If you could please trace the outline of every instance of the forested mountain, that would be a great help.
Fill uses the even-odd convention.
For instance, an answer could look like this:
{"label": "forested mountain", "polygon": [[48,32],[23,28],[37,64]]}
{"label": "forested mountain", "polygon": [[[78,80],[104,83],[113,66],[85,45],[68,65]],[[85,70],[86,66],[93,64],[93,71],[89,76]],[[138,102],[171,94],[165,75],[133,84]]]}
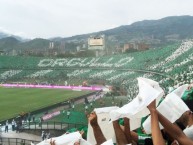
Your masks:
{"label": "forested mountain", "polygon": [[0,32],[0,50],[21,49],[19,50],[28,49],[43,49],[49,47],[49,41],[55,41],[58,47],[62,41],[65,43],[65,49],[77,49],[70,47],[75,47],[80,44],[87,43],[87,39],[91,36],[105,35],[106,44],[110,47],[111,46],[131,42],[144,42],[154,46],[172,42],[177,42],[183,39],[189,38],[193,38],[193,16],[172,16],[164,18],[157,20],[147,20],[136,22],[130,25],[124,25],[116,28],[98,32],[74,36],[66,38],[56,37],[58,38],[53,38],[48,40],[39,38],[32,40],[26,41],[22,41],[16,36],[7,37],[10,35]]}

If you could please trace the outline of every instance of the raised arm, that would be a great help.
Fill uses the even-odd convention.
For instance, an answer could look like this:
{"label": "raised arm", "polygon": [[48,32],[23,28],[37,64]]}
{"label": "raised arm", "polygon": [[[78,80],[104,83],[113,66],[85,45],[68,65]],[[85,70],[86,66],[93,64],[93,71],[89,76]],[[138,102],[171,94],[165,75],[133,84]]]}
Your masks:
{"label": "raised arm", "polygon": [[93,129],[94,134],[96,142],[97,142],[97,145],[99,145],[105,142],[106,140],[106,139],[103,134],[99,125],[98,124],[97,120],[97,116],[95,112],[93,112],[89,115],[88,120],[91,125]]}
{"label": "raised arm", "polygon": [[124,133],[129,143],[130,141],[131,140],[133,144],[138,142],[138,134],[136,132],[132,131],[130,131],[130,120],[128,118],[124,118],[124,125],[125,126],[121,125],[120,126]]}
{"label": "raised arm", "polygon": [[157,111],[159,121],[162,125],[168,134],[175,139],[182,145],[193,145],[193,141],[186,136],[180,128],[172,123],[160,113],[158,113],[160,112],[156,110],[156,113]]}
{"label": "raised arm", "polygon": [[150,112],[151,116],[151,128],[152,134],[153,144],[156,145],[166,145],[162,135],[161,132],[159,125],[158,115],[156,109],[156,104],[155,100],[150,104],[149,104],[148,108]]}
{"label": "raised arm", "polygon": [[125,134],[121,128],[119,124],[118,120],[114,120],[116,121],[113,121],[113,125],[116,137],[117,144],[119,145],[123,145],[131,143],[131,139],[129,142],[129,138],[128,140]]}
{"label": "raised arm", "polygon": [[128,118],[124,118],[124,124],[125,128],[124,133],[127,139],[128,143],[132,143],[133,137],[132,139],[130,128],[130,120]]}
{"label": "raised arm", "polygon": [[50,140],[50,145],[55,145],[55,140],[52,140],[52,137]]}

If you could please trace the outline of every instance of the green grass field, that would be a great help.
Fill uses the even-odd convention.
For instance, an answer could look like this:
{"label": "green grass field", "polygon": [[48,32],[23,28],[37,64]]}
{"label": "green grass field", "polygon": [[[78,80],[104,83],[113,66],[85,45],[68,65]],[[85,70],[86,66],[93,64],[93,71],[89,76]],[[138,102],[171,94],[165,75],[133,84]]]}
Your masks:
{"label": "green grass field", "polygon": [[69,98],[73,98],[86,94],[90,93],[90,91],[75,91],[59,89],[41,89],[23,88],[0,88],[0,121],[16,116],[22,112],[29,112],[33,111],[64,101],[68,100]]}

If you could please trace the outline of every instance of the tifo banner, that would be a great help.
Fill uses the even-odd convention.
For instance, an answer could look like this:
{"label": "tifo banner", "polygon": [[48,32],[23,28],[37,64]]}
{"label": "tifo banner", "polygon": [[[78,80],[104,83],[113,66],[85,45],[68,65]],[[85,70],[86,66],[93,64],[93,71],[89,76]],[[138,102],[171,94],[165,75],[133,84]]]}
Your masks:
{"label": "tifo banner", "polygon": [[55,111],[57,112],[54,112],[44,115],[42,118],[44,121],[50,119],[55,116],[58,116],[60,113],[60,111]]}

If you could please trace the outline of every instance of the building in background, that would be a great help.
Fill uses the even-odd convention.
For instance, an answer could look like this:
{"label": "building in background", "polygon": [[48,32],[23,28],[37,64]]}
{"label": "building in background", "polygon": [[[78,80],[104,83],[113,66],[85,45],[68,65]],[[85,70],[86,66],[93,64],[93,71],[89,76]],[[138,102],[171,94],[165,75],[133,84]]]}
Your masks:
{"label": "building in background", "polygon": [[88,50],[94,50],[95,52],[95,56],[101,56],[105,54],[105,37],[106,36],[102,35],[98,37],[94,37],[90,36],[88,39]]}
{"label": "building in background", "polygon": [[143,42],[131,42],[129,43],[125,43],[123,48],[123,52],[130,51],[130,50],[134,50],[139,51],[148,50],[150,46],[148,46],[150,45]]}

